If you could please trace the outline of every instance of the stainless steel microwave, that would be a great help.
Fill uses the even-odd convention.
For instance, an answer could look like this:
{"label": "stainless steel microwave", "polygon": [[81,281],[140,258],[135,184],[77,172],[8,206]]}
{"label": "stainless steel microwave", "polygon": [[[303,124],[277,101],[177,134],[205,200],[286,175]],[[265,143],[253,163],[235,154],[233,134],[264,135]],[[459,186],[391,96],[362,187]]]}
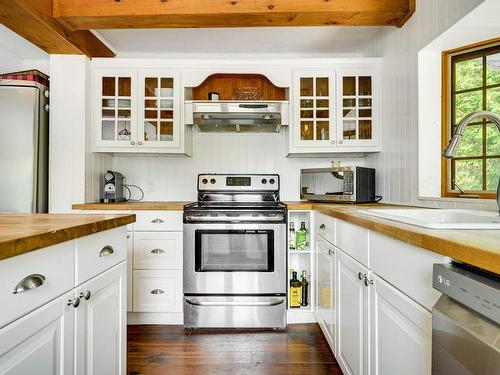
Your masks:
{"label": "stainless steel microwave", "polygon": [[330,168],[324,168],[302,169],[300,176],[300,198],[309,201],[320,202],[357,203],[376,202],[375,187],[375,169],[363,167],[332,167]]}

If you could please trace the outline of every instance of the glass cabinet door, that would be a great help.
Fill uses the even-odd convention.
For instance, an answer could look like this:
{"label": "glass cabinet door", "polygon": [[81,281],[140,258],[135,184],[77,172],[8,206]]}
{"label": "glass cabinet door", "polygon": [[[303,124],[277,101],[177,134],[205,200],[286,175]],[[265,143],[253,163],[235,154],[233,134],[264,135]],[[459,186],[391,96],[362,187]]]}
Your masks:
{"label": "glass cabinet door", "polygon": [[338,88],[340,93],[338,95],[339,99],[338,106],[340,112],[338,124],[338,132],[337,136],[339,145],[352,145],[355,143],[373,143],[375,136],[375,126],[374,122],[375,116],[374,75],[369,71],[357,70],[359,71],[342,72],[339,76]]}
{"label": "glass cabinet door", "polygon": [[98,104],[96,110],[97,118],[96,122],[97,130],[97,140],[99,145],[130,146],[134,146],[136,141],[135,134],[135,123],[134,119],[135,111],[135,102],[134,98],[135,84],[135,78],[133,74],[126,73],[117,75],[101,72],[96,74],[96,86],[98,90]]}
{"label": "glass cabinet door", "polygon": [[178,146],[179,142],[179,102],[180,98],[178,85],[179,81],[178,77],[175,73],[152,71],[144,71],[139,74],[140,85],[139,110],[139,127],[138,142],[139,146],[152,147],[161,147]]}
{"label": "glass cabinet door", "polygon": [[295,106],[298,112],[296,116],[297,126],[297,139],[303,144],[320,144],[329,143],[333,135],[332,128],[332,114],[333,80],[330,72],[315,72],[315,75],[299,74],[296,78],[296,86],[297,92]]}

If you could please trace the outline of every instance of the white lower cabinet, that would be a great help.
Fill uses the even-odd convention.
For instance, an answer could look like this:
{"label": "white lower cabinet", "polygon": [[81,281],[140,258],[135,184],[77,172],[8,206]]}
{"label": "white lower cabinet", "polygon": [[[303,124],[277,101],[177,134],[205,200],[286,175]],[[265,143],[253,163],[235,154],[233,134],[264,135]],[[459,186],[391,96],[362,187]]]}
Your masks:
{"label": "white lower cabinet", "polygon": [[81,302],[76,311],[75,317],[76,337],[76,357],[75,362],[76,374],[98,375],[103,374],[124,374],[126,370],[125,352],[126,344],[126,302],[125,298],[126,282],[126,265],[122,263],[89,281],[76,290]]}
{"label": "white lower cabinet", "polygon": [[134,303],[133,310],[136,312],[166,312],[179,313],[183,311],[182,296],[183,296],[182,281],[182,270],[134,270],[134,294],[133,299]]}
{"label": "white lower cabinet", "polygon": [[365,286],[365,277],[370,277],[368,269],[341,251],[337,251],[338,266],[337,289],[337,347],[335,353],[340,366],[345,375],[367,375],[369,372],[369,339],[369,291],[367,286]]}
{"label": "white lower cabinet", "polygon": [[0,330],[0,374],[18,375],[31,374],[49,375],[56,374],[73,374],[73,367],[74,329],[73,330],[74,306],[68,306],[66,301],[72,298],[73,292],[67,294],[52,301],[6,326]]}
{"label": "white lower cabinet", "polygon": [[316,250],[315,254],[316,258],[315,265],[316,282],[315,289],[317,292],[315,311],[315,317],[333,351],[335,347],[335,312],[336,308],[335,297],[335,280],[336,260],[335,247],[316,234]]}
{"label": "white lower cabinet", "polygon": [[371,310],[370,314],[371,332],[371,375],[427,375],[431,373],[431,348],[432,314],[414,301],[380,278],[375,275],[371,289]]}

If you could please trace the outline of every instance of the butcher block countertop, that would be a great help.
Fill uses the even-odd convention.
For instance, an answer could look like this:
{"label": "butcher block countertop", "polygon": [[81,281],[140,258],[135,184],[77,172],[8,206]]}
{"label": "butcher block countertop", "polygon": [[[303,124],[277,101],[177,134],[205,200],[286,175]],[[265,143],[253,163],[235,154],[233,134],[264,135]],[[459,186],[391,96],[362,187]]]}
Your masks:
{"label": "butcher block countertop", "polygon": [[135,215],[123,214],[97,215],[83,214],[0,214],[0,260],[4,259],[63,242],[95,233],[115,228],[135,222]]}
{"label": "butcher block countertop", "polygon": [[146,201],[132,202],[124,201],[126,202],[109,203],[105,203],[95,202],[79,204],[73,204],[72,207],[75,210],[143,210],[182,211],[184,206],[193,202],[185,201]]}
{"label": "butcher block countertop", "polygon": [[286,202],[290,210],[313,209],[325,214],[380,233],[402,241],[478,267],[500,275],[500,230],[444,230],[430,229],[365,215],[358,213],[359,209],[408,207],[383,204],[333,204],[302,202]]}

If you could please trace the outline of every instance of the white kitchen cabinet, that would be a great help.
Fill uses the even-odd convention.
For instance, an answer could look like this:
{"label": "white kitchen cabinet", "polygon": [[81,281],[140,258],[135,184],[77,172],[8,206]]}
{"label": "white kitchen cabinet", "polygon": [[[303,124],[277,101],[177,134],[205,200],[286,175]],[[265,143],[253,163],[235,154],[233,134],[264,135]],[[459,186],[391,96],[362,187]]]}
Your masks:
{"label": "white kitchen cabinet", "polygon": [[336,357],[345,375],[367,375],[369,370],[369,290],[365,283],[365,277],[369,280],[370,274],[369,270],[352,258],[341,251],[337,251],[338,266],[337,289],[337,344]]}
{"label": "white kitchen cabinet", "polygon": [[134,270],[134,281],[133,312],[152,312],[175,313],[181,313],[183,310],[183,289],[182,270]]}
{"label": "white kitchen cabinet", "polygon": [[73,374],[73,354],[74,332],[73,328],[75,307],[66,303],[74,294],[71,292],[50,302],[8,325],[0,330],[0,374],[20,375],[29,374],[41,374],[45,375],[58,374]]}
{"label": "white kitchen cabinet", "polygon": [[76,355],[75,362],[76,374],[124,374],[126,370],[126,362],[125,358],[126,346],[126,264],[121,263],[77,288],[77,294],[80,299],[80,306],[75,309],[76,344],[75,351]]}
{"label": "white kitchen cabinet", "polygon": [[379,120],[379,91],[380,87],[379,80],[379,76],[376,69],[372,68],[341,68],[337,70],[337,82],[336,86],[337,90],[337,129],[336,137],[339,148],[375,146],[378,146]]}
{"label": "white kitchen cabinet", "polygon": [[379,277],[373,276],[373,283],[370,287],[370,327],[371,375],[397,375],[401,374],[414,375],[431,375],[431,348],[432,314]]}
{"label": "white kitchen cabinet", "polygon": [[94,152],[159,153],[190,154],[192,147],[192,135],[189,128],[183,125],[181,113],[181,101],[183,96],[181,92],[180,72],[175,70],[108,67],[94,67],[93,72],[92,86],[93,126]]}
{"label": "white kitchen cabinet", "polygon": [[316,281],[315,279],[317,295],[315,312],[315,316],[333,352],[335,348],[335,326],[336,322],[335,318],[336,308],[335,286],[336,256],[335,247],[317,235],[316,238],[316,263]]}
{"label": "white kitchen cabinet", "polygon": [[133,307],[133,250],[134,232],[127,232],[127,290],[127,311],[132,311]]}
{"label": "white kitchen cabinet", "polygon": [[136,232],[134,236],[134,257],[133,259],[134,269],[160,269],[173,270],[175,269],[182,270],[183,266],[183,232]]}
{"label": "white kitchen cabinet", "polygon": [[93,78],[92,82],[93,86],[93,120],[94,142],[95,146],[101,149],[116,150],[122,149],[124,150],[136,147],[138,131],[137,124],[137,72],[132,69],[96,69],[93,73]]}
{"label": "white kitchen cabinet", "polygon": [[290,122],[289,137],[289,156],[311,155],[318,154],[362,154],[379,151],[380,81],[380,73],[378,63],[349,67],[339,66],[321,70],[298,70],[293,72],[292,103],[292,118]]}

